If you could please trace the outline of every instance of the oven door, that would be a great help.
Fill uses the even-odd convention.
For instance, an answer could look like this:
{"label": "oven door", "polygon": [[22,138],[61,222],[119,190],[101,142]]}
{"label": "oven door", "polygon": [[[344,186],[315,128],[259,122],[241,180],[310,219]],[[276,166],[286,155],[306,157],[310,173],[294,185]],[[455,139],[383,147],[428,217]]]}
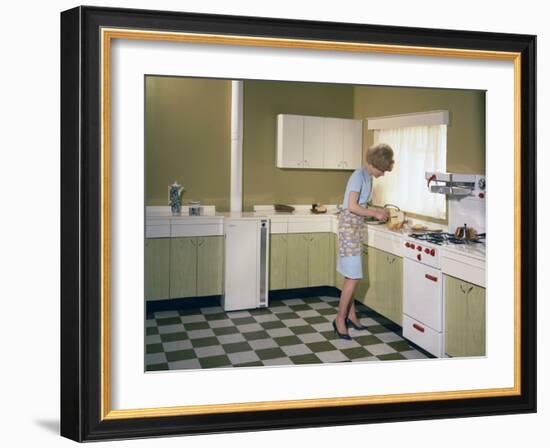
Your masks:
{"label": "oven door", "polygon": [[403,313],[416,320],[430,327],[437,332],[443,332],[443,300],[442,275],[441,271],[430,267],[418,262],[405,258],[403,263],[403,272],[404,276],[403,287]]}

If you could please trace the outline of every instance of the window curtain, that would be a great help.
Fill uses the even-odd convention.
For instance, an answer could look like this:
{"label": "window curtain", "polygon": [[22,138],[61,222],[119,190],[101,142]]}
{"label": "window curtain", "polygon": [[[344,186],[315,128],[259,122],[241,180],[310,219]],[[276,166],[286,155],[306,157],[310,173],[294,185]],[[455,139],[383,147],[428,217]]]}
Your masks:
{"label": "window curtain", "polygon": [[383,143],[389,144],[393,148],[395,164],[392,171],[379,178],[374,180],[372,202],[376,205],[393,204],[399,207],[404,211],[441,219],[446,219],[446,206],[445,195],[432,193],[428,190],[425,175],[425,171],[446,171],[446,155],[447,125],[432,125],[430,126],[415,126],[374,130],[374,144]]}

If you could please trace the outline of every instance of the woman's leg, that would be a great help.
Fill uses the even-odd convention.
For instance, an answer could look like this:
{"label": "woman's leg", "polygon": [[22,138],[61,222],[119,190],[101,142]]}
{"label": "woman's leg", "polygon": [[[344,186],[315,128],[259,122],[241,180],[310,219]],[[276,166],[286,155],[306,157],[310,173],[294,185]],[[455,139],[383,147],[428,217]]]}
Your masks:
{"label": "woman's leg", "polygon": [[356,313],[355,301],[351,299],[349,309],[347,316],[354,324],[359,325],[360,323]]}
{"label": "woman's leg", "polygon": [[358,279],[352,279],[345,277],[340,298],[336,319],[336,324],[337,328],[340,333],[347,334],[347,329],[345,323],[345,319],[348,315],[349,309],[352,302],[352,298],[354,290],[356,286],[359,281]]}

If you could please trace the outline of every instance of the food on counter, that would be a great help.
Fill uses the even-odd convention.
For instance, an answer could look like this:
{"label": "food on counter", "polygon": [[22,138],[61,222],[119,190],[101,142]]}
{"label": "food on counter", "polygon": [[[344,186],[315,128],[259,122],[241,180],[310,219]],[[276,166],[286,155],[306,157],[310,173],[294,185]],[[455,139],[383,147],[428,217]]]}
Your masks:
{"label": "food on counter", "polygon": [[428,228],[425,225],[419,224],[418,223],[411,226],[411,229],[415,231],[425,230]]}
{"label": "food on counter", "polygon": [[274,207],[275,211],[280,212],[292,213],[295,210],[294,207],[288,205],[282,204],[274,204]]}
{"label": "food on counter", "polygon": [[327,212],[327,208],[324,206],[320,204],[312,204],[311,212],[314,213],[318,214],[325,213]]}

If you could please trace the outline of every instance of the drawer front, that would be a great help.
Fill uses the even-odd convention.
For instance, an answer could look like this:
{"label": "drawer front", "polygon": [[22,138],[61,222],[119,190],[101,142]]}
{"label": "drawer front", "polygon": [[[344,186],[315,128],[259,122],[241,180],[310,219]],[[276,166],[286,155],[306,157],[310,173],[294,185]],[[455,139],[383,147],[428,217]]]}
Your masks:
{"label": "drawer front", "polygon": [[331,223],[329,219],[321,219],[317,218],[317,219],[305,221],[290,221],[288,224],[288,233],[304,233],[327,232],[331,232]]}
{"label": "drawer front", "polygon": [[169,223],[162,225],[147,225],[145,230],[145,234],[146,238],[162,238],[166,237],[166,238],[170,237],[170,227]]}
{"label": "drawer front", "polygon": [[403,317],[403,336],[407,339],[419,346],[433,355],[437,357],[444,357],[443,349],[444,345],[443,340],[444,337],[442,332],[436,331],[430,327],[404,314]]}
{"label": "drawer front", "polygon": [[279,222],[271,220],[270,225],[270,233],[275,234],[286,234],[288,231],[288,223],[286,222]]}
{"label": "drawer front", "polygon": [[171,237],[182,237],[205,236],[219,236],[223,235],[223,222],[221,221],[218,223],[206,223],[198,225],[194,224],[188,224],[172,223],[171,230]]}

